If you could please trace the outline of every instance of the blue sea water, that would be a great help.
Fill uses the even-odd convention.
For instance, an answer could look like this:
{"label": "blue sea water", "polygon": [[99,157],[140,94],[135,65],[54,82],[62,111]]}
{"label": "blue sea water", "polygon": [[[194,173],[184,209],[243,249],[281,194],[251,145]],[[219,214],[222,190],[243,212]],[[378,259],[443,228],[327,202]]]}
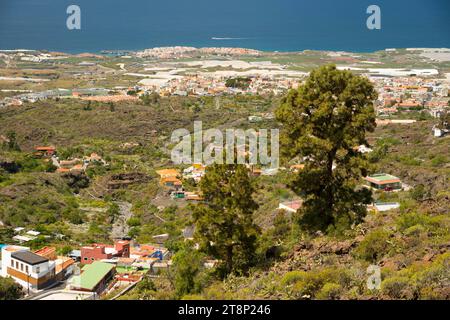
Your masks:
{"label": "blue sea water", "polygon": [[[273,51],[295,51],[307,49],[367,52],[388,48],[423,47],[450,47],[450,0],[256,0],[0,0],[0,49],[43,49],[68,52],[97,52],[101,50],[134,50],[159,46],[182,45],[200,47],[209,46],[242,47]],[[71,3],[81,7],[81,30],[68,30],[66,26],[67,8]],[[366,27],[367,7],[376,3],[381,9],[381,30],[370,30]]]}

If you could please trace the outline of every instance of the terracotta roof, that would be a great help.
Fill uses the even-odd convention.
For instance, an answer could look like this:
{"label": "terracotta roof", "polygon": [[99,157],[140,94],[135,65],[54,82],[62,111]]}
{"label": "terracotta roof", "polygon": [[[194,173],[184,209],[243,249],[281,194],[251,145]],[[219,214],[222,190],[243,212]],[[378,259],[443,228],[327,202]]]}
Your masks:
{"label": "terracotta roof", "polygon": [[39,146],[35,147],[35,150],[42,151],[55,151],[56,149],[55,147],[51,146]]}
{"label": "terracotta roof", "polygon": [[158,174],[162,177],[166,177],[171,176],[175,177],[179,175],[179,171],[175,169],[162,169],[155,172]]}

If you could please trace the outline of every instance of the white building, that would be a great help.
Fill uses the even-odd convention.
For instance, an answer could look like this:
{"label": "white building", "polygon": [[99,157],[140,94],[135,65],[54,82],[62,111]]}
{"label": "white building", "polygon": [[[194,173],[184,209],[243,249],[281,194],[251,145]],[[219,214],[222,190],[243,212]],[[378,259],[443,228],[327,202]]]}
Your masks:
{"label": "white building", "polygon": [[10,277],[25,288],[31,291],[36,291],[42,289],[51,284],[55,281],[55,262],[31,252],[29,248],[20,246],[6,246],[2,248],[2,257],[0,275],[4,277]]}

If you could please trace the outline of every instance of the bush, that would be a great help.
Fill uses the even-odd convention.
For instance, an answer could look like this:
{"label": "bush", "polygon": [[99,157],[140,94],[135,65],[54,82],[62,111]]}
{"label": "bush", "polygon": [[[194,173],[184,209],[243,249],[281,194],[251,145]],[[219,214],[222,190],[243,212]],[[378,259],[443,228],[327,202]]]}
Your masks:
{"label": "bush", "polygon": [[394,299],[411,299],[412,296],[411,292],[409,284],[409,278],[405,277],[392,277],[384,280],[381,284],[381,289],[383,293]]}
{"label": "bush", "polygon": [[318,293],[317,292],[316,298],[322,300],[334,300],[338,299],[342,289],[340,285],[336,283],[326,283]]}
{"label": "bush", "polygon": [[16,300],[22,297],[23,295],[22,287],[18,284],[11,278],[6,278],[0,277],[0,300]]}
{"label": "bush", "polygon": [[431,165],[434,167],[438,167],[445,164],[449,162],[447,158],[445,156],[441,155],[438,155],[431,160]]}
{"label": "bush", "polygon": [[420,184],[416,186],[410,191],[410,197],[417,201],[421,200],[425,197],[426,193],[426,192],[425,188],[423,184]]}
{"label": "bush", "polygon": [[375,262],[381,257],[386,254],[389,248],[388,242],[390,235],[386,230],[378,229],[368,234],[355,250],[356,252],[356,256],[369,262]]}
{"label": "bush", "polygon": [[304,278],[306,273],[305,271],[293,271],[286,273],[281,280],[281,285],[284,286],[291,285],[300,280]]}
{"label": "bush", "polygon": [[418,213],[412,212],[414,213],[407,213],[403,214],[398,218],[396,222],[397,226],[400,231],[404,231],[414,226],[419,225],[423,226],[427,229],[437,227],[439,227],[439,217],[432,217],[422,213]]}
{"label": "bush", "polygon": [[137,217],[131,217],[127,222],[128,226],[133,227],[135,227],[140,226],[141,222],[140,224],[140,219]]}
{"label": "bush", "polygon": [[292,294],[294,298],[302,298],[306,296],[311,298],[324,299],[337,299],[343,287],[349,287],[351,280],[346,270],[333,268],[325,268],[320,270],[307,272],[303,271],[294,271],[286,274],[280,282],[284,286],[292,284]]}

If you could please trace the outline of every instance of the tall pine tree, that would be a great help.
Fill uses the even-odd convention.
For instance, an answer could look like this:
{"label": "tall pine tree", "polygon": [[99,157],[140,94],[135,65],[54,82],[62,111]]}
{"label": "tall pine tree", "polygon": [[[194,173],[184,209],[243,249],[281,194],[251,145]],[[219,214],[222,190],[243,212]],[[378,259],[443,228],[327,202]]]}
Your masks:
{"label": "tall pine tree", "polygon": [[196,228],[195,238],[202,250],[223,262],[219,268],[224,276],[230,273],[245,273],[254,261],[256,241],[259,229],[253,222],[252,213],[257,209],[258,205],[252,198],[254,191],[249,175],[249,171],[244,165],[230,164],[214,164],[208,167],[205,175],[201,181],[200,186],[205,202],[196,206],[193,215]]}
{"label": "tall pine tree", "polygon": [[357,188],[357,181],[361,175],[366,175],[367,165],[365,158],[355,147],[366,143],[366,132],[372,132],[376,126],[373,102],[378,96],[368,78],[355,75],[348,71],[340,71],[333,65],[327,65],[312,71],[305,83],[296,90],[291,90],[283,100],[276,112],[277,119],[283,124],[281,142],[283,154],[290,159],[297,157],[305,160],[305,169],[299,172],[291,184],[291,188],[305,200],[299,212],[301,225],[312,231],[321,230],[344,229],[355,223],[360,222],[366,213],[366,204],[371,203],[371,192],[364,188]]}

